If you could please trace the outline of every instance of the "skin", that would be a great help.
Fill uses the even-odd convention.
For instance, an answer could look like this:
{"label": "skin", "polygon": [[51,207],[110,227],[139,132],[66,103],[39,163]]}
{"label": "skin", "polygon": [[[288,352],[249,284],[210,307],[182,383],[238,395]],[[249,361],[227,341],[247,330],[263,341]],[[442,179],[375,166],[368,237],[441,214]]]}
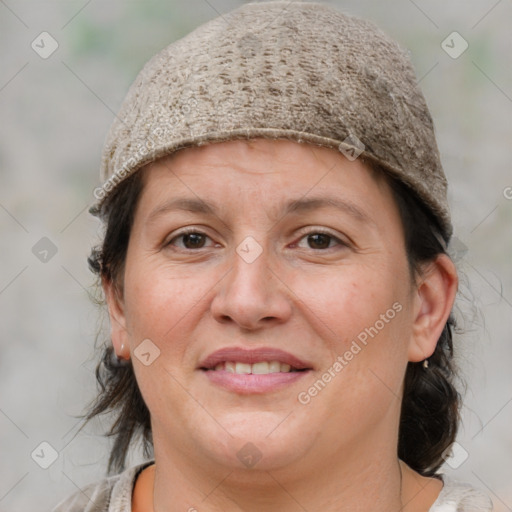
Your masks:
{"label": "skin", "polygon": [[[350,161],[336,150],[288,141],[259,139],[251,141],[232,141],[185,149],[141,169],[144,187],[135,215],[122,283],[103,282],[110,313],[112,342],[119,357],[132,358],[137,381],[151,415],[156,464],[141,473],[134,490],[133,511],[304,511],[428,511],[443,486],[440,480],[422,477],[397,458],[399,416],[406,365],[431,356],[454,303],[457,287],[456,268],[445,254],[424,268],[416,283],[410,280],[399,213],[386,180],[360,160]],[[282,349],[314,364],[311,374],[283,389],[261,395],[242,395],[216,387],[197,368],[199,362],[216,349],[234,345],[254,348],[268,345]],[[298,393],[308,390],[366,328],[373,325],[398,301],[402,308],[322,390],[305,405],[298,401]],[[366,215],[367,223],[331,206],[283,215],[282,206],[287,200],[330,195],[350,202]],[[217,215],[171,210],[150,219],[152,213],[168,200],[180,197],[201,198],[218,206]],[[235,250],[250,235],[260,244],[263,253],[249,264]],[[146,367],[133,352],[147,338],[159,348],[160,356]],[[263,457],[251,469],[243,465],[236,454],[248,441],[255,445]],[[206,235],[192,240],[178,236],[184,226]],[[326,230],[329,237],[308,236]]]}

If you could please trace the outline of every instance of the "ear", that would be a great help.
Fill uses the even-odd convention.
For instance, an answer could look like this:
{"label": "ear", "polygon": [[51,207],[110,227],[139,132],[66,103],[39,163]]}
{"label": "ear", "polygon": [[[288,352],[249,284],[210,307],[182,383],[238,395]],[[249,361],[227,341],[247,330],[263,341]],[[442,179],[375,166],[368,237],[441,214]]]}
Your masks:
{"label": "ear", "polygon": [[122,293],[112,281],[102,277],[102,286],[107,303],[109,314],[111,330],[111,339],[116,355],[121,359],[127,360],[130,359],[130,353],[128,337],[126,326],[126,320],[124,312],[124,307]]}
{"label": "ear", "polygon": [[414,315],[413,332],[408,353],[409,361],[418,362],[430,357],[435,350],[437,343],[450,314],[458,288],[458,280],[456,268],[452,260],[445,254],[440,254],[435,260],[427,265],[416,291]]}

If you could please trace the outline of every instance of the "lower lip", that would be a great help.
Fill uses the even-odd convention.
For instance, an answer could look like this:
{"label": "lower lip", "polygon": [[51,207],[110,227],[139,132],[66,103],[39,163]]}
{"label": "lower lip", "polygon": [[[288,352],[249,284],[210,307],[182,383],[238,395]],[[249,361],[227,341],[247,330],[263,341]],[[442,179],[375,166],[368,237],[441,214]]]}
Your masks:
{"label": "lower lip", "polygon": [[211,370],[201,370],[212,383],[234,392],[241,394],[247,394],[266,393],[279,390],[296,382],[310,374],[310,370],[295,372],[284,372],[264,374],[239,374],[228,372],[224,370],[215,371]]}

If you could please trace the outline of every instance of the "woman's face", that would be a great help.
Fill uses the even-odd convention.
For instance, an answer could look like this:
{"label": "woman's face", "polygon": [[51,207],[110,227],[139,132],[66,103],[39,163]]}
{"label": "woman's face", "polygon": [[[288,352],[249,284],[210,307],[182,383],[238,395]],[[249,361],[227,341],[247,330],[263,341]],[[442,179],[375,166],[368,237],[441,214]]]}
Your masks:
{"label": "woman's face", "polygon": [[122,341],[129,348],[138,383],[151,415],[155,452],[193,464],[269,469],[310,467],[337,462],[375,460],[376,454],[395,452],[403,379],[408,360],[420,361],[431,354],[418,346],[413,325],[420,311],[419,295],[410,280],[399,213],[388,184],[381,174],[374,174],[361,160],[349,161],[338,151],[290,141],[258,139],[252,142],[232,141],[185,149],[143,169],[144,188],[137,208],[127,254],[121,302],[116,314],[111,305],[113,341],[118,350]]}

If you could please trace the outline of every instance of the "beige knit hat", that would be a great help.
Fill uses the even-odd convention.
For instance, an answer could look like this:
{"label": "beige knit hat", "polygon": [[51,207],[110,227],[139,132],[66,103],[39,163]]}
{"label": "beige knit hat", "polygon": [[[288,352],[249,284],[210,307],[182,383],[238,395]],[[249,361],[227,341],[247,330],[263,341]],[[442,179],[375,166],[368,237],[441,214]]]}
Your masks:
{"label": "beige knit hat", "polygon": [[271,1],[246,4],[204,24],[155,55],[144,67],[129,90],[107,138],[102,159],[101,178],[103,185],[94,191],[97,202],[90,212],[101,217],[101,208],[116,186],[143,165],[185,147],[241,138],[283,138],[338,149],[350,160],[361,156],[380,165],[412,188],[436,216],[448,241],[452,231],[447,195],[447,182],[442,168],[431,117],[406,51],[370,22],[342,13],[330,6],[318,2]]}

